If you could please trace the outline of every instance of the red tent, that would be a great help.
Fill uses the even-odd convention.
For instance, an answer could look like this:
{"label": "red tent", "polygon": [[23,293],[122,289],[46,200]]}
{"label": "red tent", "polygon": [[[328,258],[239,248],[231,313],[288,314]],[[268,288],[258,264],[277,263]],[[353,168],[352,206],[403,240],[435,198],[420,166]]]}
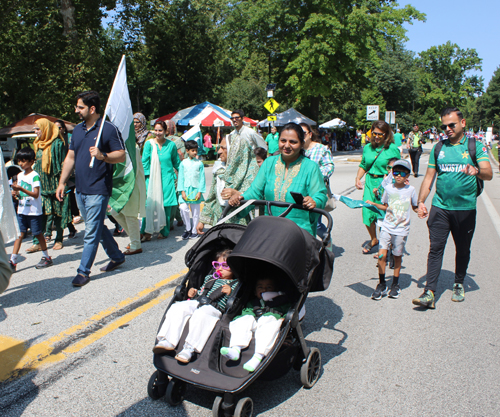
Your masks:
{"label": "red tent", "polygon": [[[58,118],[37,113],[33,113],[28,116],[1,129],[0,130],[0,136],[10,136],[15,134],[28,133],[32,133],[37,119],[45,118],[54,123]],[[66,121],[64,121],[66,127],[68,132],[72,132],[76,124]]]}

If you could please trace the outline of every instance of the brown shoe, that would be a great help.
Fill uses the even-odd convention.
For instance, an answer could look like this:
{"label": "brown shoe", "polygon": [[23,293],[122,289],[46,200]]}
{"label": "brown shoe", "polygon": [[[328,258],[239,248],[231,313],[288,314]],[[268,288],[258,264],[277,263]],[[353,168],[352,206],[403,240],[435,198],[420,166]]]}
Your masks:
{"label": "brown shoe", "polygon": [[142,248],[138,248],[140,249],[134,250],[127,249],[127,250],[122,253],[125,255],[130,255],[139,254],[143,252]]}
{"label": "brown shoe", "polygon": [[55,243],[52,249],[55,250],[61,250],[63,247],[63,243],[61,242],[55,242]]}
{"label": "brown shoe", "polygon": [[34,253],[42,250],[41,249],[41,248],[39,244],[35,245],[34,245],[26,250],[27,253]]}

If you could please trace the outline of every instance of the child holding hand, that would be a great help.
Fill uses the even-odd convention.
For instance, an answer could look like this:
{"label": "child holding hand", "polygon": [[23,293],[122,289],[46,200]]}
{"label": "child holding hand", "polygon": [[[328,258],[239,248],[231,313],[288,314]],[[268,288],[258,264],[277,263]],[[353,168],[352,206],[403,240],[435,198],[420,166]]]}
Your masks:
{"label": "child holding hand", "polygon": [[200,353],[203,349],[217,323],[225,310],[228,298],[234,290],[238,282],[226,262],[227,258],[232,251],[227,249],[220,252],[216,255],[217,261],[212,262],[215,269],[215,273],[206,277],[200,290],[191,287],[187,293],[190,299],[174,303],[167,312],[162,326],[157,335],[157,345],[153,348],[153,352],[158,354],[176,349],[184,329],[185,324],[189,321],[189,331],[182,350],[175,358],[181,363],[189,363],[194,352]]}
{"label": "child holding hand", "polygon": [[255,290],[255,298],[249,302],[243,310],[241,315],[234,318],[229,327],[231,334],[229,347],[222,347],[220,351],[223,356],[231,360],[236,361],[239,359],[241,350],[249,346],[253,333],[255,336],[255,352],[252,358],[242,366],[249,372],[254,372],[262,360],[270,351],[274,344],[279,333],[280,328],[283,321],[283,317],[288,311],[291,305],[285,295],[277,290],[274,280],[266,277],[257,279]]}
{"label": "child holding hand", "polygon": [[[398,298],[401,291],[399,285],[399,278],[401,267],[402,257],[410,227],[410,210],[417,212],[417,195],[414,187],[409,185],[407,180],[411,172],[411,164],[406,160],[399,160],[393,163],[392,174],[394,178],[394,183],[387,185],[381,200],[381,204],[365,201],[386,212],[381,228],[379,242],[379,260],[378,264],[379,272],[379,283],[372,295],[372,299],[379,300],[384,296],[389,295],[390,298]],[[394,259],[394,276],[390,293],[385,280],[386,259],[388,250],[391,246]]]}

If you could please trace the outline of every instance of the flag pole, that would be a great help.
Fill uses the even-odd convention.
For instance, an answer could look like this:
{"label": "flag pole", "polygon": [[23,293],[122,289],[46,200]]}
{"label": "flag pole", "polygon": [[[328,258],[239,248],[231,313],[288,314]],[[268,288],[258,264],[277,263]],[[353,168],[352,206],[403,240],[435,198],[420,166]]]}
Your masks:
{"label": "flag pole", "polygon": [[[106,108],[104,114],[102,118],[102,122],[100,127],[96,141],[94,147],[98,148],[100,141],[104,124],[105,123],[106,115],[108,111],[108,105],[107,103]],[[125,53],[122,57],[120,64],[117,71],[115,75],[115,77],[111,91],[113,91],[113,89],[115,85],[119,71],[125,59]],[[89,167],[93,168],[95,160],[95,157],[92,157]]]}
{"label": "flag pole", "polygon": [[[100,139],[102,134],[103,128],[105,122],[106,116],[106,111],[102,117],[102,121],[99,130],[97,138],[94,146],[97,148],[99,145]],[[89,166],[91,168],[93,168],[95,160],[95,157],[92,157]]]}

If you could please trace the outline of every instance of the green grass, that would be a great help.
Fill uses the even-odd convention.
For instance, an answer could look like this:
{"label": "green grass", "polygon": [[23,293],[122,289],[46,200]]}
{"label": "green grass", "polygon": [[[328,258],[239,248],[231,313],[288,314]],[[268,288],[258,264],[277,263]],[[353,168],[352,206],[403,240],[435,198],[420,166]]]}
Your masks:
{"label": "green grass", "polygon": [[491,151],[494,157],[497,161],[499,160],[498,155],[498,143],[494,143],[492,146],[492,150]]}

